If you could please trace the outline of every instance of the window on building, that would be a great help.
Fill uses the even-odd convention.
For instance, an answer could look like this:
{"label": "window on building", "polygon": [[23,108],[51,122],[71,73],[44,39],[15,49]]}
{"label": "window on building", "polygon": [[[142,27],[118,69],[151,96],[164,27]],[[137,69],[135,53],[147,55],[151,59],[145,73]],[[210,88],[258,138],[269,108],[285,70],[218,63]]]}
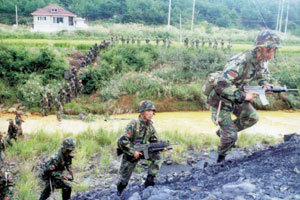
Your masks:
{"label": "window on building", "polygon": [[63,23],[63,17],[53,17],[53,23]]}
{"label": "window on building", "polygon": [[46,21],[46,16],[38,16],[37,20],[38,18],[38,21]]}
{"label": "window on building", "polygon": [[57,8],[53,8],[52,7],[51,12],[57,12],[58,11]]}

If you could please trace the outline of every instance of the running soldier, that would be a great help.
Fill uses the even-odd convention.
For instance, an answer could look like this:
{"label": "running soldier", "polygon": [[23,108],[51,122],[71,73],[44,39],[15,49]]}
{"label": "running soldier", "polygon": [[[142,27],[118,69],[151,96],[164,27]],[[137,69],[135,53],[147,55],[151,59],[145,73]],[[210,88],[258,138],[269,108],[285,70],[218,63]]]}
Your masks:
{"label": "running soldier", "polygon": [[[71,198],[71,194],[72,188],[70,184],[65,181],[71,181],[74,179],[73,172],[71,169],[72,161],[73,157],[74,157],[72,153],[75,149],[76,145],[76,141],[73,138],[69,137],[63,140],[61,147],[56,154],[55,154],[47,161],[42,166],[43,170],[41,174],[41,177],[45,184],[45,187],[40,197],[40,200],[46,200],[50,196],[54,189],[62,189],[62,200],[68,200]],[[67,177],[64,173],[65,170],[67,170],[71,177]]]}
{"label": "running soldier", "polygon": [[[138,107],[138,111],[140,114],[137,120],[132,120],[127,126],[123,134],[118,141],[118,148],[123,154],[122,160],[119,173],[120,173],[120,179],[117,185],[118,196],[120,196],[122,192],[126,187],[128,183],[132,173],[139,160],[144,158],[141,152],[136,151],[133,147],[134,144],[142,144],[153,143],[158,141],[157,133],[153,125],[152,118],[156,110],[154,104],[148,100],[144,100],[146,101],[141,101]],[[148,175],[145,182],[145,187],[151,186],[155,186],[154,179],[158,174],[162,163],[161,156],[159,152],[149,153],[149,159],[150,163],[148,169]],[[165,148],[164,151],[168,151]]]}
{"label": "running soldier", "polygon": [[[213,90],[209,93],[208,101],[212,115],[212,120],[221,127],[219,129],[216,133],[220,138],[220,144],[218,150],[219,155],[217,161],[220,162],[224,160],[227,152],[234,146],[238,137],[237,133],[254,125],[258,120],[258,114],[251,103],[257,95],[257,93],[251,92],[244,92],[243,86],[247,85],[252,81],[257,81],[258,85],[265,86],[273,86],[268,83],[270,79],[269,73],[266,62],[272,59],[277,49],[280,45],[280,39],[277,33],[267,30],[259,32],[255,42],[255,47],[253,50],[247,51],[234,56],[230,59],[217,79]],[[231,118],[231,114],[235,115],[236,119],[232,120]]]}
{"label": "running soldier", "polygon": [[72,90],[71,92],[71,87],[69,83],[66,85],[66,103],[70,103],[71,101],[71,94]]}
{"label": "running soldier", "polygon": [[66,93],[64,89],[62,88],[60,88],[58,94],[58,98],[57,96],[58,101],[60,101],[63,106],[66,102]]}

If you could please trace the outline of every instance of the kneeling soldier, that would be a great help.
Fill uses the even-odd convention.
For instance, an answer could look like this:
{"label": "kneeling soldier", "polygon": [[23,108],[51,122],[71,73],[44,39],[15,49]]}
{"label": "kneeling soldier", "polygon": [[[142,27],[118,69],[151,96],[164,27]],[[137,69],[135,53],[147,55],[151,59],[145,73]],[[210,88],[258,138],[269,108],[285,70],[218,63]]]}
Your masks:
{"label": "kneeling soldier", "polygon": [[[118,143],[118,151],[122,151],[123,156],[119,173],[120,173],[120,179],[117,185],[118,195],[120,196],[122,192],[126,187],[128,183],[132,173],[140,158],[144,159],[144,155],[140,152],[135,150],[134,147],[135,144],[142,144],[153,143],[158,142],[157,132],[154,128],[153,123],[151,120],[156,110],[154,105],[150,100],[146,100],[139,103],[138,111],[140,114],[137,120],[132,120],[127,126],[123,135],[119,138]],[[149,152],[149,160],[151,162],[148,168],[148,175],[145,182],[145,187],[151,186],[155,186],[154,179],[158,174],[162,163],[161,159],[160,152]],[[164,151],[168,151],[165,148]]]}
{"label": "kneeling soldier", "polygon": [[1,167],[0,170],[0,199],[3,200],[11,200],[13,198],[14,188],[14,181],[9,173],[4,170],[5,169]]}
{"label": "kneeling soldier", "polygon": [[[53,189],[57,188],[58,189],[62,189],[62,199],[65,200],[69,200],[71,196],[71,191],[72,189],[70,184],[66,182],[65,181],[65,180],[69,180],[69,181],[73,180],[73,172],[71,169],[72,160],[73,156],[72,153],[75,149],[76,143],[74,139],[70,137],[66,138],[65,138],[61,145],[61,149],[55,154],[51,157],[51,159],[44,163],[43,170],[42,174],[41,175],[42,180],[45,182],[45,187],[40,197],[40,200],[46,200],[50,195],[53,190]],[[72,178],[69,178],[62,173],[65,169],[70,173],[71,177]]]}

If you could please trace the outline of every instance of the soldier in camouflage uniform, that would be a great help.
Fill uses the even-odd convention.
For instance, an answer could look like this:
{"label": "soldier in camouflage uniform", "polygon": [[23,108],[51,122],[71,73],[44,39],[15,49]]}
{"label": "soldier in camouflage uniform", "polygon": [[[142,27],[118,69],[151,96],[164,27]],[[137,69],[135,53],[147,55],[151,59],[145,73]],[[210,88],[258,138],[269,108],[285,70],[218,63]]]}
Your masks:
{"label": "soldier in camouflage uniform", "polygon": [[188,47],[189,39],[187,38],[185,38],[184,43],[185,46]]}
{"label": "soldier in camouflage uniform", "polygon": [[72,92],[70,84],[68,83],[66,86],[66,103],[70,103],[71,101],[71,92]]}
{"label": "soldier in camouflage uniform", "polygon": [[52,107],[54,101],[52,100],[54,100],[53,97],[52,93],[48,90],[47,92],[48,106],[49,111],[51,111],[51,107]]}
{"label": "soldier in camouflage uniform", "polygon": [[160,40],[157,36],[156,38],[156,44],[158,47]]}
{"label": "soldier in camouflage uniform", "polygon": [[221,47],[223,50],[224,46],[224,40],[222,38],[221,43]]}
{"label": "soldier in camouflage uniform", "polygon": [[57,96],[58,100],[59,101],[60,101],[62,105],[64,105],[66,101],[66,93],[64,89],[62,88],[60,88],[58,94],[58,98]]}
{"label": "soldier in camouflage uniform", "polygon": [[150,40],[148,36],[147,36],[145,40],[147,45],[148,43],[149,45]]}
{"label": "soldier in camouflage uniform", "polygon": [[48,114],[48,100],[46,96],[47,95],[43,95],[43,96],[40,102],[42,111],[42,116],[47,116]]}
{"label": "soldier in camouflage uniform", "polygon": [[212,45],[212,40],[210,38],[209,40],[209,45],[210,49]]}
{"label": "soldier in camouflage uniform", "polygon": [[63,113],[63,108],[61,102],[56,98],[54,102],[54,103],[56,107],[56,113],[57,119],[60,123],[61,120],[61,117]]}
{"label": "soldier in camouflage uniform", "polygon": [[135,38],[136,37],[132,36],[132,44],[135,44]]}
{"label": "soldier in camouflage uniform", "polygon": [[7,138],[7,142],[11,147],[12,145],[11,139],[12,140],[13,138],[16,142],[17,141],[18,133],[18,127],[15,125],[13,120],[10,120],[9,123],[9,125],[7,133],[8,133]]}
{"label": "soldier in camouflage uniform", "polygon": [[77,93],[80,95],[82,92],[83,87],[82,80],[79,80],[78,84]]}
{"label": "soldier in camouflage uniform", "polygon": [[206,46],[205,45],[205,41],[203,37],[202,39],[202,47]]}
{"label": "soldier in camouflage uniform", "polygon": [[[272,58],[280,44],[280,38],[276,33],[266,30],[268,31],[261,31],[258,35],[255,44],[256,48],[236,55],[229,60],[224,69],[216,81],[213,89],[208,98],[208,102],[210,106],[210,110],[212,114],[212,120],[221,127],[217,132],[217,134],[220,138],[220,145],[218,151],[219,154],[218,163],[225,159],[226,153],[228,151],[234,146],[237,139],[237,132],[241,131],[254,125],[258,120],[258,113],[253,107],[251,103],[257,95],[256,93],[243,91],[243,86],[248,85],[250,81],[257,81],[258,85],[273,86],[268,83],[270,80],[269,72],[265,62]],[[237,117],[234,121],[230,118],[232,113]]]}
{"label": "soldier in camouflage uniform", "polygon": [[121,39],[122,45],[124,45],[125,41],[125,39],[122,34]]}
{"label": "soldier in camouflage uniform", "polygon": [[21,112],[18,111],[16,114],[15,119],[15,123],[18,128],[18,136],[22,138],[24,137],[23,132],[22,126],[22,122],[24,122],[24,120],[22,120],[22,116]]}
{"label": "soldier in camouflage uniform", "polygon": [[0,130],[0,168],[4,166],[5,153],[4,155],[4,153],[6,149],[5,143],[3,138],[3,134]]}
{"label": "soldier in camouflage uniform", "polygon": [[[132,120],[127,126],[123,134],[118,141],[118,149],[123,152],[122,160],[119,172],[120,174],[120,179],[117,185],[118,195],[120,196],[122,192],[126,187],[128,183],[132,173],[139,160],[143,157],[142,153],[137,151],[133,147],[133,145],[139,143],[144,144],[157,142],[158,140],[157,133],[155,129],[151,120],[156,109],[153,103],[148,100],[146,100],[139,103],[138,111],[140,114],[137,120]],[[154,178],[158,175],[160,167],[162,163],[160,153],[156,152],[149,154],[149,160],[151,162],[148,168],[148,174],[147,178],[145,182],[145,187],[152,186],[154,185]]]}
{"label": "soldier in camouflage uniform", "polygon": [[214,44],[213,48],[216,49],[218,48],[218,42],[215,38],[214,43]]}
{"label": "soldier in camouflage uniform", "polygon": [[168,38],[163,38],[163,47],[166,47],[167,39]]}
{"label": "soldier in camouflage uniform", "polygon": [[75,80],[70,80],[71,92],[71,98],[73,98],[77,97],[76,85],[74,81]]}
{"label": "soldier in camouflage uniform", "polygon": [[195,43],[196,41],[196,47],[198,50],[199,46],[200,40],[198,39],[196,39]]}
{"label": "soldier in camouflage uniform", "polygon": [[[40,197],[40,200],[46,200],[54,189],[62,189],[62,200],[70,200],[72,188],[70,184],[65,181],[72,181],[74,177],[73,176],[73,172],[71,169],[72,161],[73,157],[72,152],[75,150],[76,142],[73,138],[69,137],[64,139],[58,152],[53,155],[50,159],[43,164],[42,169],[41,177],[45,184],[45,187]],[[63,174],[66,169],[72,177],[70,178]]]}
{"label": "soldier in camouflage uniform", "polygon": [[14,185],[14,180],[9,172],[5,171],[3,167],[0,167],[0,199],[3,200],[12,200],[14,195],[14,189],[15,183]]}
{"label": "soldier in camouflage uniform", "polygon": [[170,48],[172,42],[171,41],[169,37],[167,39],[167,47]]}

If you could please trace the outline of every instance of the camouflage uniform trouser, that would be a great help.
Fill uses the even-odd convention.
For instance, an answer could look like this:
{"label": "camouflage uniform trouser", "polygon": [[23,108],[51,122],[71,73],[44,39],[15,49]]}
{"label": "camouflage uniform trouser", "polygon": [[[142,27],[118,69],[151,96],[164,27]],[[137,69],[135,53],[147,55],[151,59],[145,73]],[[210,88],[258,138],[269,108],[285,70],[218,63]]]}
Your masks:
{"label": "camouflage uniform trouser", "polygon": [[0,151],[0,168],[3,167],[4,167],[4,163],[5,155],[3,151]]}
{"label": "camouflage uniform trouser", "polygon": [[71,196],[71,194],[72,188],[70,184],[60,179],[55,178],[51,178],[51,186],[50,183],[50,177],[49,180],[45,180],[45,187],[40,197],[40,200],[46,200],[51,194],[51,187],[52,189],[52,190],[57,189],[62,189],[62,199],[65,200],[69,200]]}
{"label": "camouflage uniform trouser", "polygon": [[[138,162],[138,160],[131,161],[131,159],[135,159],[134,158],[124,155],[123,156],[119,173],[120,177],[118,184],[127,185],[131,176],[132,173],[136,166]],[[158,175],[160,168],[162,163],[160,154],[159,152],[157,153],[149,153],[149,157],[150,157],[149,161],[151,162],[148,167],[148,175],[151,175],[155,177]]]}
{"label": "camouflage uniform trouser", "polygon": [[7,137],[7,140],[6,140],[9,145],[12,146],[13,145],[11,141],[13,138],[16,142],[17,141],[17,137],[11,137],[9,134]]}
{"label": "camouflage uniform trouser", "polygon": [[[220,155],[225,155],[227,151],[229,151],[234,145],[237,140],[237,132],[238,132],[254,125],[258,120],[259,119],[257,111],[253,108],[252,104],[248,102],[245,102],[241,104],[235,104],[234,107],[233,111],[227,107],[222,106],[218,118],[220,129],[218,130],[220,138],[220,145],[218,151]],[[210,110],[212,115],[212,120],[216,122],[217,114],[217,108],[211,106]],[[231,119],[231,113],[233,113],[237,118],[234,120]]]}
{"label": "camouflage uniform trouser", "polygon": [[42,107],[42,116],[48,116],[48,107]]}
{"label": "camouflage uniform trouser", "polygon": [[60,110],[56,111],[57,120],[60,121],[61,121],[62,117],[61,117],[63,112],[61,111],[63,110]]}

